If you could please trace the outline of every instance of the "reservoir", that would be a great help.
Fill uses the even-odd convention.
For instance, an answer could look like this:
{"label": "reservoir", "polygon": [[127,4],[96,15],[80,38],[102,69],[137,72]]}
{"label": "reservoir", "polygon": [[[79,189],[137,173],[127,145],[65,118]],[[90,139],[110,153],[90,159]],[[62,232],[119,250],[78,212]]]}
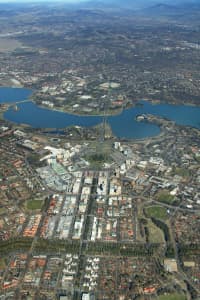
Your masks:
{"label": "reservoir", "polygon": [[[144,123],[135,121],[135,116],[142,114],[151,114],[167,118],[174,121],[180,125],[187,125],[198,128],[200,129],[200,107],[195,106],[160,104],[153,105],[146,101],[140,101],[143,105],[124,110],[121,114],[114,116],[108,116],[107,121],[110,125],[114,134],[119,138],[138,139],[155,136],[160,133],[159,127],[153,124]],[[15,112],[11,107],[4,114],[4,119],[14,122],[18,124],[22,123],[27,124],[35,128],[55,128],[59,129],[74,125],[87,127],[96,125],[102,122],[102,116],[79,116],[62,112],[50,110],[48,109],[39,107],[31,101],[28,101],[23,103],[18,104],[19,110]],[[5,102],[9,103],[27,99],[31,94],[31,90],[24,89],[0,88],[0,103]]]}
{"label": "reservoir", "polygon": [[15,88],[5,87],[1,87],[0,90],[0,103],[11,103],[15,102],[22,101],[26,100],[32,93],[32,91],[28,89],[22,88]]}

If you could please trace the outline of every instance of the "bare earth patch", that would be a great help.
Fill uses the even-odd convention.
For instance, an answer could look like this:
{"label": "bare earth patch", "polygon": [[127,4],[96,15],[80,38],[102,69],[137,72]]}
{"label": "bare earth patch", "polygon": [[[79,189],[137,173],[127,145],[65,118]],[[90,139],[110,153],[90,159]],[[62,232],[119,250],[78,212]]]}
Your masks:
{"label": "bare earth patch", "polygon": [[0,38],[0,52],[14,51],[17,48],[21,47],[22,45],[21,43],[14,39],[4,38]]}

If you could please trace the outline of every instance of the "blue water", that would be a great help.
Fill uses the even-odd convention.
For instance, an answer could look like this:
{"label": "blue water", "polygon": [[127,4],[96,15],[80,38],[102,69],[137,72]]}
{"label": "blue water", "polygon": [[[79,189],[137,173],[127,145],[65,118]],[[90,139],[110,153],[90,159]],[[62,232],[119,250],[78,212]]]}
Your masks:
{"label": "blue water", "polygon": [[15,88],[5,87],[1,87],[0,90],[0,103],[11,103],[26,100],[32,93],[32,91],[28,89],[22,88]]}
{"label": "blue water", "polygon": [[[19,109],[16,113],[12,108],[7,111],[4,115],[5,119],[6,119],[19,124],[21,123],[28,124],[35,128],[58,128],[56,129],[67,127],[72,125],[89,127],[101,123],[103,118],[100,116],[79,116],[61,112],[55,111],[50,110],[39,107],[32,102],[26,102],[18,105]],[[111,126],[113,133],[117,136],[121,138],[144,138],[150,136],[154,136],[160,133],[160,129],[156,125],[145,123],[139,123],[134,120],[137,114],[144,112],[140,109],[131,109],[125,110],[122,114],[115,116],[111,116],[107,119]]]}
{"label": "blue water", "polygon": [[[144,123],[135,121],[135,116],[142,114],[151,114],[167,118],[174,121],[178,124],[183,125],[187,125],[198,128],[200,129],[200,107],[179,105],[179,106],[164,104],[153,105],[145,101],[140,101],[143,105],[124,110],[121,114],[114,116],[109,116],[107,119],[111,127],[114,134],[118,137],[135,139],[148,137],[158,135],[160,131],[159,127],[153,124]],[[37,105],[31,102],[27,102],[18,104],[20,110],[14,111],[11,107],[4,115],[5,119],[19,124],[21,123],[28,124],[35,128],[64,128],[72,125],[90,127],[98,124],[102,122],[102,116],[79,116],[38,107]],[[21,89],[23,95],[25,95],[23,89]],[[1,88],[0,90],[0,100],[1,98]],[[13,102],[13,100],[9,100],[9,102]]]}

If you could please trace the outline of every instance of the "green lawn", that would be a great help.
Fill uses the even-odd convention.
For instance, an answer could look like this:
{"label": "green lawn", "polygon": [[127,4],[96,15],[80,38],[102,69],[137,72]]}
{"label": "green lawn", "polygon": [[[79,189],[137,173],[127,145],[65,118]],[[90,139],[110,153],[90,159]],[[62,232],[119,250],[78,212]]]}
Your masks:
{"label": "green lawn", "polygon": [[186,300],[186,299],[185,295],[181,294],[173,293],[175,294],[164,295],[158,296],[158,300]]}
{"label": "green lawn", "polygon": [[0,270],[6,269],[4,268],[6,267],[5,260],[3,258],[0,258]]}
{"label": "green lawn", "polygon": [[190,177],[190,171],[188,169],[184,168],[177,167],[174,171],[175,174],[188,178],[186,177]]}
{"label": "green lawn", "polygon": [[1,215],[7,212],[7,209],[5,208],[0,208],[0,215]]}
{"label": "green lawn", "polygon": [[166,203],[167,204],[172,205],[175,200],[175,197],[171,195],[170,194],[168,191],[164,190],[159,192],[156,194],[156,200],[160,202]]}
{"label": "green lawn", "polygon": [[165,242],[164,237],[163,231],[159,228],[149,219],[148,221],[148,225],[147,225],[149,232],[149,241],[152,243],[163,243]]}
{"label": "green lawn", "polygon": [[111,163],[112,161],[110,157],[107,153],[103,153],[103,150],[102,153],[96,153],[88,155],[85,157],[83,158],[90,163],[90,167],[93,169],[101,169],[104,163]]}
{"label": "green lawn", "polygon": [[166,220],[168,216],[167,215],[167,209],[163,207],[159,206],[153,206],[145,208],[145,210],[147,217],[152,218],[152,217],[157,219]]}
{"label": "green lawn", "polygon": [[32,210],[42,209],[44,202],[43,200],[31,200],[27,202],[27,209]]}

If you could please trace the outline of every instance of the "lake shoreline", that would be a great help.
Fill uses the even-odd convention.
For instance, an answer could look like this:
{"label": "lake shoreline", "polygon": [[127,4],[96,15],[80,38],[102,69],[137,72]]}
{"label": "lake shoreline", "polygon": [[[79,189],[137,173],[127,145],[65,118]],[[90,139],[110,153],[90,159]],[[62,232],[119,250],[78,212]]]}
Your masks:
{"label": "lake shoreline", "polygon": [[[13,98],[8,104],[8,108],[3,115],[4,120],[20,125],[21,124],[26,124],[30,127],[35,128],[48,128],[65,129],[71,126],[78,126],[87,128],[96,126],[105,120],[112,129],[113,135],[121,139],[142,139],[157,136],[161,133],[160,127],[156,123],[138,122],[136,119],[137,115],[150,114],[173,121],[178,125],[191,126],[200,129],[200,107],[194,106],[162,104],[153,104],[149,101],[139,100],[133,107],[120,110],[119,114],[95,115],[86,115],[64,112],[66,111],[57,110],[37,105],[34,100],[30,99],[33,91],[25,89],[28,93],[28,97],[21,97],[22,101],[17,101]],[[11,108],[14,103],[17,103],[17,109],[15,110]],[[13,88],[7,88],[9,92]],[[17,92],[20,92],[20,88],[17,88]],[[2,98],[0,87],[0,98]],[[21,90],[23,95],[24,89]]]}

